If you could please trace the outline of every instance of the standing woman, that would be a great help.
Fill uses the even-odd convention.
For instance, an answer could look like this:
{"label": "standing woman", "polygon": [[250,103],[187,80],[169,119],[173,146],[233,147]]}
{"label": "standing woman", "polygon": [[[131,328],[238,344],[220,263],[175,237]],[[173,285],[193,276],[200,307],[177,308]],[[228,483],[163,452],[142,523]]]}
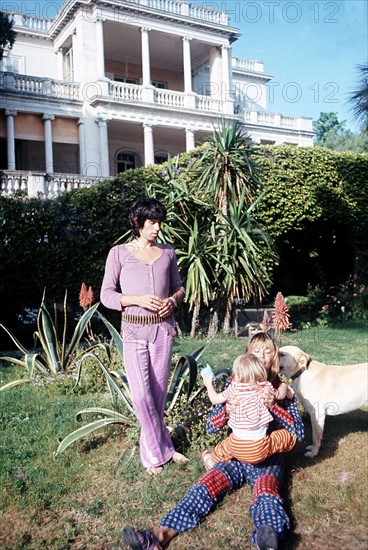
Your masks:
{"label": "standing woman", "polygon": [[168,431],[163,421],[172,352],[173,338],[175,334],[173,314],[174,308],[183,300],[185,293],[179,274],[175,252],[171,246],[156,242],[162,223],[166,216],[166,209],[162,203],[155,199],[145,198],[137,200],[128,216],[134,239],[127,244],[114,246],[108,254],[101,291],[101,301],[107,308],[122,311],[122,320],[121,331],[123,340],[124,362],[135,411],[141,424],[140,447],[141,462],[150,475],[156,475],[162,471],[162,466],[169,461],[184,463],[187,459],[175,450]]}

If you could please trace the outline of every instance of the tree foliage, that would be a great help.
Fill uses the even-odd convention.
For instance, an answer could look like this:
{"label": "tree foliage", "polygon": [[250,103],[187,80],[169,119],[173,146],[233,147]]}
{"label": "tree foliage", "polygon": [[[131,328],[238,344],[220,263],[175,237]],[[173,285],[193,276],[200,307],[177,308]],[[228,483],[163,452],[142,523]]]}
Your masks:
{"label": "tree foliage", "polygon": [[336,112],[321,112],[319,117],[317,121],[313,121],[313,128],[316,133],[315,140],[316,144],[324,145],[326,139],[330,136],[337,136],[343,134],[346,130],[346,121],[340,122]]}
{"label": "tree foliage", "polygon": [[356,134],[346,128],[346,121],[339,122],[336,112],[322,112],[318,120],[313,122],[314,131],[316,131],[315,146],[328,148],[337,151],[368,152],[368,134],[366,133]]}
{"label": "tree foliage", "polygon": [[0,60],[2,59],[4,54],[7,50],[11,49],[15,41],[16,34],[13,28],[13,21],[9,19],[8,15],[5,13],[0,11]]}
{"label": "tree foliage", "polygon": [[297,148],[285,145],[276,147],[262,146],[263,153],[259,158],[259,164],[263,167],[262,175],[265,191],[264,199],[258,204],[255,214],[258,220],[266,226],[275,240],[281,263],[273,271],[273,289],[282,291],[284,295],[293,294],[306,294],[309,285],[329,286],[345,280],[350,274],[363,281],[368,277],[368,188],[366,176],[368,169],[368,153],[336,152],[323,148]]}
{"label": "tree foliage", "polygon": [[356,90],[351,93],[349,100],[352,110],[356,119],[361,125],[364,133],[368,134],[368,61],[365,63],[357,66],[360,77],[360,81]]}

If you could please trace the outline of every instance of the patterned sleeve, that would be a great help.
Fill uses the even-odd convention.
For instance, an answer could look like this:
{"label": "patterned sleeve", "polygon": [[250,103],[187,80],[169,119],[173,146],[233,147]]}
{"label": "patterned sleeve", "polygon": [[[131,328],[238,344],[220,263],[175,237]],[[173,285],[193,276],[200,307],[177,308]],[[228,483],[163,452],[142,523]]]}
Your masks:
{"label": "patterned sleeve", "polygon": [[281,427],[286,429],[296,437],[298,441],[302,441],[304,438],[304,426],[301,417],[296,397],[294,396],[292,399],[286,398],[280,403],[275,404],[270,411],[275,420]]}
{"label": "patterned sleeve", "polygon": [[[226,412],[226,403],[223,404],[215,405],[212,410],[206,424],[206,431],[209,435],[213,435],[217,433],[227,424],[229,417]],[[231,380],[229,377],[225,382],[223,389],[223,391],[229,387]]]}

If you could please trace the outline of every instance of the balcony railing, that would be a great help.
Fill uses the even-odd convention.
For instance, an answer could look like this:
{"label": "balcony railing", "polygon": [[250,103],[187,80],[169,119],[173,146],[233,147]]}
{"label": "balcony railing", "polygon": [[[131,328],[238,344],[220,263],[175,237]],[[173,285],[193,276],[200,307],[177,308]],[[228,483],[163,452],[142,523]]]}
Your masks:
{"label": "balcony railing", "polygon": [[42,173],[14,170],[7,170],[0,173],[0,195],[11,197],[18,192],[23,192],[23,194],[29,197],[43,196],[50,199],[54,198],[63,192],[78,189],[88,188],[97,182],[106,180],[111,178],[106,177],[86,176],[71,174],[56,173],[49,175]]}
{"label": "balcony railing", "polygon": [[264,66],[263,62],[246,58],[232,57],[232,67],[250,72],[264,72]]}
{"label": "balcony railing", "polygon": [[74,101],[79,99],[79,84],[39,77],[4,72],[0,78],[0,89],[6,92],[15,92],[65,100],[70,101]]}
{"label": "balcony railing", "polygon": [[[130,8],[133,3],[143,8],[150,8],[159,11],[179,16],[183,16],[209,23],[223,25],[229,25],[228,15],[225,11],[221,11],[204,5],[197,5],[194,3],[190,3],[185,0],[120,0],[122,9],[125,5]],[[47,33],[57,19],[58,15],[53,19],[49,19],[22,13],[14,13],[9,10],[9,14],[13,22],[15,27],[20,27],[39,32]],[[64,8],[60,13],[64,13],[69,8],[66,4]],[[74,2],[70,1],[70,10]]]}
{"label": "balcony railing", "polygon": [[294,116],[288,116],[276,113],[244,110],[243,115],[243,119],[245,123],[253,125],[274,127],[282,129],[290,129],[296,131],[302,131],[313,132],[312,120],[309,118]]}
{"label": "balcony railing", "polygon": [[114,100],[118,101],[141,102],[142,100],[142,94],[143,90],[142,86],[112,81],[110,81],[108,91],[109,89],[109,94]]}
{"label": "balcony railing", "polygon": [[179,92],[163,89],[154,89],[154,102],[160,105],[175,107],[182,108],[184,107],[185,95],[183,92]]}

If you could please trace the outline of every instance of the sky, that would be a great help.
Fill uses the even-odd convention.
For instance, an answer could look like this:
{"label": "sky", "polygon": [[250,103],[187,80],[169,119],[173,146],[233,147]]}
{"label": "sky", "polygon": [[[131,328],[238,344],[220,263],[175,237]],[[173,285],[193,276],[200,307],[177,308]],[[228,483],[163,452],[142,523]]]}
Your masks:
{"label": "sky", "polygon": [[[356,66],[365,63],[368,58],[368,0],[252,0],[192,0],[194,4],[199,4],[228,12],[230,16],[230,25],[239,29],[241,36],[233,45],[233,56],[258,60],[264,63],[265,72],[274,76],[267,87],[267,97],[268,111],[290,115],[310,117],[317,120],[321,112],[336,112],[340,121],[346,120],[346,127],[355,132],[359,131],[348,104],[349,93],[359,86],[359,73]],[[0,0],[0,8],[22,12],[27,11],[41,17],[53,17],[57,9],[63,4],[63,0]]]}
{"label": "sky", "polygon": [[233,44],[233,55],[263,61],[265,71],[275,76],[268,86],[267,101],[269,111],[290,115],[297,115],[310,117],[317,120],[321,112],[336,112],[340,121],[346,120],[346,127],[355,132],[359,130],[347,102],[349,95],[359,84],[359,73],[356,67],[368,61],[368,0],[300,0],[296,1],[280,0],[263,0],[259,1],[237,0],[216,0],[205,3],[229,12],[231,25],[238,28],[243,36]]}

